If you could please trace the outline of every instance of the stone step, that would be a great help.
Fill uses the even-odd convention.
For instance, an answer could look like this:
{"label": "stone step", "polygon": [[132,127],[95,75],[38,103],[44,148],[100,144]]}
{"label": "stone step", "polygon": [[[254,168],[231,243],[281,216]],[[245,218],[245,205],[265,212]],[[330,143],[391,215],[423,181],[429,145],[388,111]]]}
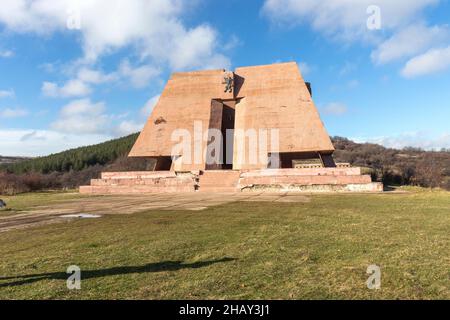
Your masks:
{"label": "stone step", "polygon": [[339,184],[303,185],[259,185],[247,186],[239,191],[246,192],[264,192],[275,193],[279,192],[308,193],[353,193],[358,192],[362,193],[373,192],[383,192],[383,183],[365,183],[363,184]]}
{"label": "stone step", "polygon": [[240,189],[239,189],[235,187],[222,187],[204,186],[200,186],[198,189],[199,192],[221,193],[233,193],[240,192]]}
{"label": "stone step", "polygon": [[198,184],[199,185],[198,190],[204,192],[202,191],[217,192],[234,192],[237,190],[237,186],[239,182],[240,172],[238,171],[205,171],[200,174]]}
{"label": "stone step", "polygon": [[212,170],[210,171],[202,171],[199,176],[199,183],[198,191],[203,192],[209,192],[213,193],[216,192],[220,193],[221,192],[225,193],[236,192],[240,189],[237,188],[239,181],[240,175],[240,171],[216,171]]}
{"label": "stone step", "polygon": [[164,187],[156,186],[141,186],[137,185],[133,186],[111,185],[113,186],[84,186],[80,187],[79,192],[82,194],[132,194],[155,193],[169,193],[176,192],[174,193],[194,192],[196,188],[192,185],[188,186],[162,186]]}
{"label": "stone step", "polygon": [[195,180],[190,178],[184,178],[173,177],[169,178],[165,178],[143,179],[134,179],[130,178],[124,179],[91,179],[91,186],[105,186],[122,185],[126,186],[141,185],[147,185],[152,186],[150,185],[161,186],[173,186],[192,185],[196,185]]}
{"label": "stone step", "polygon": [[323,185],[337,185],[358,184],[362,184],[371,183],[371,177],[367,175],[357,176],[288,176],[285,175],[281,176],[264,176],[244,177],[240,179],[239,186],[242,188],[253,185]]}
{"label": "stone step", "polygon": [[241,177],[273,176],[287,175],[290,176],[356,176],[361,175],[361,168],[357,167],[353,167],[351,168],[313,168],[291,169],[272,169],[256,170],[244,171],[241,173]]}
{"label": "stone step", "polygon": [[240,176],[240,171],[205,171],[200,174],[199,178],[199,182],[200,186],[204,185],[225,186],[236,186],[239,180]]}
{"label": "stone step", "polygon": [[103,172],[101,175],[101,179],[144,179],[165,178],[175,177],[177,176],[175,172],[165,171],[145,171],[141,172]]}

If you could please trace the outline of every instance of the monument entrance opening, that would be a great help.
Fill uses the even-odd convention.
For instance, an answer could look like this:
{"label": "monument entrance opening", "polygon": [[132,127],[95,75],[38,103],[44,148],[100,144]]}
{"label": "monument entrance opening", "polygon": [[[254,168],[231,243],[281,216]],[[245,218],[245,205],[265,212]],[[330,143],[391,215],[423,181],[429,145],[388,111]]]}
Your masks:
{"label": "monument entrance opening", "polygon": [[[236,100],[223,100],[213,99],[211,103],[211,112],[209,126],[208,146],[215,145],[215,146],[212,156],[214,160],[207,163],[205,167],[206,170],[233,170],[233,151],[234,137],[233,133],[235,128],[235,114]],[[219,147],[216,140],[220,137],[216,134],[220,132],[221,143]],[[220,156],[217,155],[218,152]]]}

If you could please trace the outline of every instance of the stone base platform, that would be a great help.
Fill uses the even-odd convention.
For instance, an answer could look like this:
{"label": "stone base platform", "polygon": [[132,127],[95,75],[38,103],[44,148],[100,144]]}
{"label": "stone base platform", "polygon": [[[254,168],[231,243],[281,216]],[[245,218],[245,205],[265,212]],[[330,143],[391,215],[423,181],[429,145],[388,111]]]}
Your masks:
{"label": "stone base platform", "polygon": [[80,194],[125,194],[148,193],[207,192],[223,193],[234,192],[358,192],[383,192],[383,184],[372,182],[370,176],[361,174],[361,168],[311,168],[309,169],[277,169],[242,171],[225,170],[215,171],[173,172],[166,171],[144,172],[114,172],[102,173],[101,179],[95,179],[91,181],[91,186],[80,186]]}

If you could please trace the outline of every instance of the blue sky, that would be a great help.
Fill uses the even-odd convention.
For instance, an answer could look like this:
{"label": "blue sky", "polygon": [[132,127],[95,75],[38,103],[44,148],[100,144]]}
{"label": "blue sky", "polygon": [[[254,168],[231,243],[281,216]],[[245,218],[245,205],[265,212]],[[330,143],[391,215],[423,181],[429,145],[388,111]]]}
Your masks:
{"label": "blue sky", "polygon": [[[446,0],[407,0],[387,1],[345,0],[284,0],[248,1],[108,0],[3,0],[0,10],[0,154],[30,156],[44,155],[78,146],[100,142],[140,130],[171,73],[175,71],[244,66],[292,61],[298,62],[305,79],[312,82],[314,99],[330,135],[344,136],[359,141],[370,141],[393,147],[415,146],[430,149],[450,148],[450,25],[450,3]],[[374,29],[367,26],[367,20],[381,23]],[[366,11],[370,5],[376,5],[379,11]]]}

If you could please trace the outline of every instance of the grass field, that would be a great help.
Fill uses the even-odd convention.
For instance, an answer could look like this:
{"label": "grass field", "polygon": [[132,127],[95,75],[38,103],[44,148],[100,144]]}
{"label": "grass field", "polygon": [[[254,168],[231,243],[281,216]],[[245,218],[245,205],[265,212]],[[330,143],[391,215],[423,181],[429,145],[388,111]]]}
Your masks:
{"label": "grass field", "polygon": [[[450,192],[413,192],[408,194],[339,195],[314,195],[310,202],[292,203],[236,202],[197,211],[149,211],[131,215],[111,215],[96,219],[80,220],[0,233],[0,299],[208,299],[450,299]],[[13,209],[0,214],[14,214],[15,210],[72,197],[64,194],[29,194],[7,199]],[[66,286],[66,268],[71,265],[78,265],[82,271],[82,290],[68,290]],[[380,265],[382,274],[380,290],[368,290],[366,268],[372,264]]]}
{"label": "grass field", "polygon": [[23,210],[30,209],[37,206],[46,205],[50,205],[60,203],[65,201],[87,197],[87,196],[76,193],[72,190],[67,192],[41,192],[21,194],[14,196],[0,196],[0,198],[6,202],[8,206],[8,209],[2,210],[0,208],[0,215],[13,215]]}

